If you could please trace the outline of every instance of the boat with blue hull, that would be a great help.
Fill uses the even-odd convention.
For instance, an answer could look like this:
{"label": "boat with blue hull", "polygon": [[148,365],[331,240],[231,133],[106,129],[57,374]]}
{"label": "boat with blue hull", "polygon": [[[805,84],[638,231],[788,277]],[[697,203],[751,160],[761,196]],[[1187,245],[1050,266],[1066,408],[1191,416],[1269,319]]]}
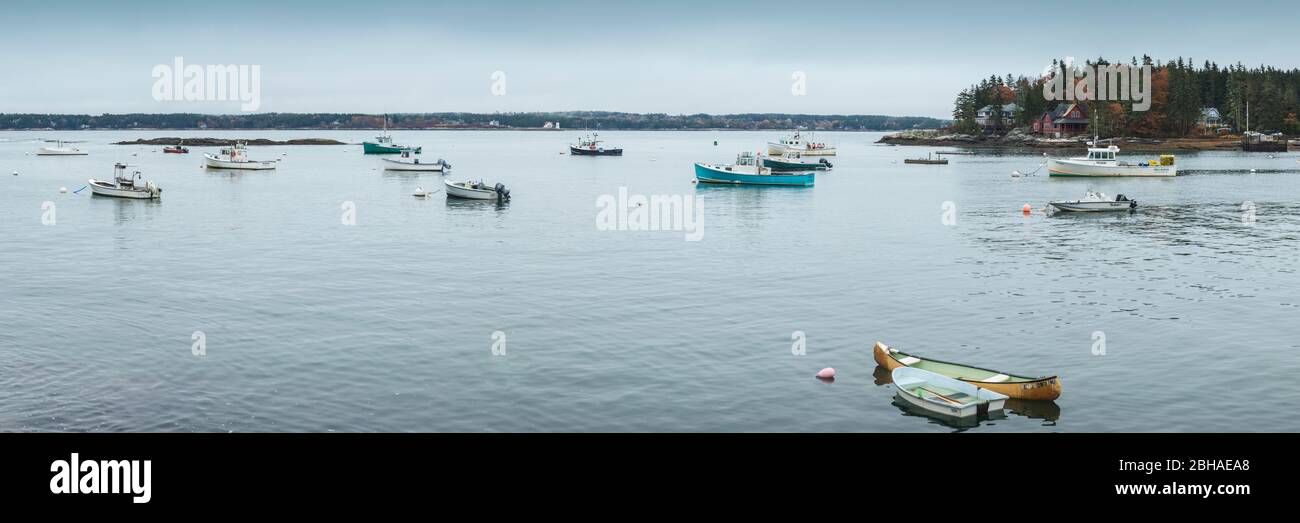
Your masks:
{"label": "boat with blue hull", "polygon": [[760,157],[750,153],[741,153],[734,164],[713,164],[695,163],[696,180],[700,183],[746,185],[797,186],[805,187],[815,185],[815,171],[797,172],[780,172],[761,165]]}

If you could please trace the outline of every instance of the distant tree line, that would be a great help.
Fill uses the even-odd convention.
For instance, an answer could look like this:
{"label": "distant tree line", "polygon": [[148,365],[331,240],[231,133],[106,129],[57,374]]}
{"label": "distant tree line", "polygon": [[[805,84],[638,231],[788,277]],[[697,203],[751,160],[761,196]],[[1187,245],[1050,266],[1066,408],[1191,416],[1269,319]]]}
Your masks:
{"label": "distant tree line", "polygon": [[[1151,89],[1152,106],[1146,111],[1133,111],[1134,101],[1095,100],[1083,102],[1095,124],[1094,131],[1103,136],[1182,137],[1198,133],[1203,108],[1217,108],[1224,124],[1239,132],[1246,130],[1248,104],[1250,130],[1300,134],[1300,69],[1281,70],[1268,66],[1249,68],[1241,64],[1222,66],[1208,61],[1199,67],[1190,59],[1160,63],[1145,56],[1131,59],[1129,66],[1152,65]],[[1015,103],[1018,108],[1013,121],[996,127],[1025,127],[1061,101],[1046,99],[1042,90],[1047,77],[1008,76],[1002,77],[993,75],[959,92],[954,102],[953,117],[955,131],[978,133],[982,127],[975,120],[979,108]],[[1085,62],[1084,66],[1111,65],[1103,57]],[[1053,60],[1052,67],[1058,70],[1064,62]],[[998,111],[992,118],[999,121],[1002,115]]]}
{"label": "distant tree line", "polygon": [[[821,130],[858,131],[889,131],[922,128],[937,128],[949,125],[947,121],[933,118],[866,115],[743,114],[721,115],[697,114],[688,115],[648,114],[612,112],[522,112],[518,113],[416,113],[387,115],[388,127],[397,129],[481,128],[492,127],[517,128],[538,128],[557,121],[563,129],[655,130],[692,129],[787,129],[799,127]],[[371,129],[384,126],[384,115],[344,113],[274,113],[218,115],[188,113],[168,114],[111,114],[97,115],[29,114],[0,114],[0,129],[46,129],[63,130],[96,129]]]}

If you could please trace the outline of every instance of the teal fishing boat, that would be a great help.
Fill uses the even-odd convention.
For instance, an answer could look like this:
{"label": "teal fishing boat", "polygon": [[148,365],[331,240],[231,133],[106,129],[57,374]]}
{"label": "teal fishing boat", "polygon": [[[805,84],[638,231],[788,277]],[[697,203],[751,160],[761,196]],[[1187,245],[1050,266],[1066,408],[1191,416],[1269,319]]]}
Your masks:
{"label": "teal fishing boat", "polygon": [[363,142],[364,154],[393,154],[408,153],[419,154],[423,151],[421,147],[410,147],[397,145],[392,143],[392,139],[387,130],[385,117],[383,134],[377,137],[373,142],[369,141]]}
{"label": "teal fishing boat", "polygon": [[700,183],[747,185],[796,186],[813,186],[815,181],[815,172],[774,172],[771,168],[761,166],[760,158],[752,153],[747,152],[739,154],[735,164],[713,164],[695,163],[696,180]]}

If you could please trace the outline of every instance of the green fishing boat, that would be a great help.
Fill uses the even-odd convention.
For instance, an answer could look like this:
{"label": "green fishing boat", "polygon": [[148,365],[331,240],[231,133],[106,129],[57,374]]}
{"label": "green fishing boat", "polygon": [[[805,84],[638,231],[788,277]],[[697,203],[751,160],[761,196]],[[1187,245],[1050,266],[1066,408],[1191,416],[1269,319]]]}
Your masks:
{"label": "green fishing boat", "polygon": [[385,117],[383,134],[379,136],[373,141],[367,141],[363,143],[364,154],[395,154],[408,153],[419,154],[423,151],[421,147],[410,147],[393,144],[392,139],[387,130]]}

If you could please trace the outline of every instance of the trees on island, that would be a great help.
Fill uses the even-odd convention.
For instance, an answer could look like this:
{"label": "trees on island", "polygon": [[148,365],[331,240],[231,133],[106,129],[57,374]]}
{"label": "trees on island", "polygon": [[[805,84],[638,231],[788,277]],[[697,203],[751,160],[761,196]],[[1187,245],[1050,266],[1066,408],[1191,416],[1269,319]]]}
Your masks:
{"label": "trees on island", "polygon": [[[1193,60],[1180,58],[1163,64],[1145,56],[1129,60],[1131,66],[1151,65],[1151,107],[1145,111],[1135,111],[1133,100],[1092,100],[1077,102],[1085,106],[1093,123],[1093,130],[1104,136],[1169,137],[1191,136],[1204,131],[1203,109],[1214,108],[1218,110],[1222,123],[1238,132],[1247,130],[1247,109],[1249,105],[1249,130],[1300,134],[1300,69],[1282,70],[1269,66],[1249,68],[1240,63],[1224,66],[1208,61],[1197,67]],[[1054,108],[1062,100],[1050,100],[1043,94],[1048,75],[1039,76],[991,76],[958,92],[953,105],[953,130],[973,134],[987,128],[1028,126],[1038,117]],[[981,126],[976,120],[976,113],[981,107],[1015,103],[1018,108],[1013,126]],[[1083,63],[1082,68],[1109,64],[1103,57]],[[1051,70],[1062,70],[1066,61],[1053,60]]]}

